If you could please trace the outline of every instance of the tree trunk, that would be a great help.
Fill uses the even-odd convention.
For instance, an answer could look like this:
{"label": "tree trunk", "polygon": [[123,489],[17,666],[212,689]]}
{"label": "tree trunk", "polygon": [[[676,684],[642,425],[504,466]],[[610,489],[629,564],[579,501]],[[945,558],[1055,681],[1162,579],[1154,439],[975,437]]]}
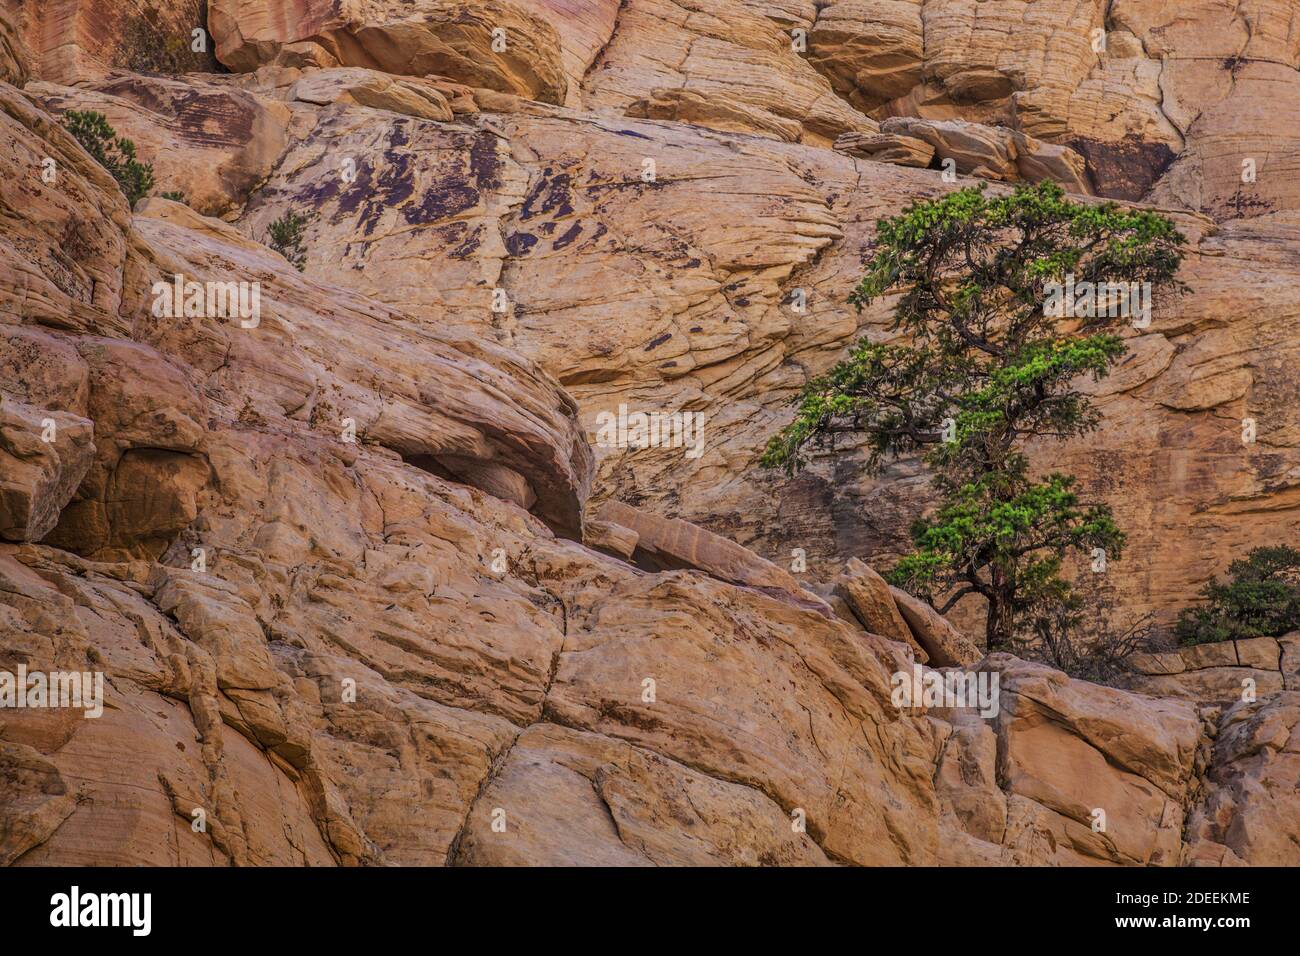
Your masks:
{"label": "tree trunk", "polygon": [[1014,592],[1014,587],[1005,573],[995,567],[992,572],[992,585],[986,621],[986,649],[988,653],[1000,650],[1008,646],[1014,634],[1014,622],[1012,612],[1012,599]]}

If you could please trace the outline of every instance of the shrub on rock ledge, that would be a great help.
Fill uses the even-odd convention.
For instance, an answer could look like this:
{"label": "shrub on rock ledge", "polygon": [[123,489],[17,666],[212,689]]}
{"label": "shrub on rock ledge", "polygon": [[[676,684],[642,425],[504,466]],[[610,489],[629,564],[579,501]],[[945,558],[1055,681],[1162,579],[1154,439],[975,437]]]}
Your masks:
{"label": "shrub on rock ledge", "polygon": [[1300,551],[1286,546],[1254,548],[1245,558],[1233,562],[1229,567],[1230,583],[1222,584],[1213,577],[1203,590],[1204,605],[1184,608],[1175,627],[1180,645],[1192,645],[1265,636],[1275,637],[1300,628]]}
{"label": "shrub on rock ledge", "polygon": [[131,205],[148,194],[154,185],[153,166],[138,162],[134,141],[118,136],[104,114],[94,111],[81,111],[71,110],[64,114],[64,123],[69,131],[95,160],[114,177]]}

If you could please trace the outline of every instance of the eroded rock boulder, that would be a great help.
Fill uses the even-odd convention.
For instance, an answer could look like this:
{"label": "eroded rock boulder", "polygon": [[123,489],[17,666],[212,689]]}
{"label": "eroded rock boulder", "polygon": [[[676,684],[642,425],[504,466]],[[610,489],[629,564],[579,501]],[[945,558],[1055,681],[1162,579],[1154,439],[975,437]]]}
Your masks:
{"label": "eroded rock boulder", "polygon": [[1204,794],[1193,809],[1187,823],[1189,842],[1186,863],[1220,865],[1247,863],[1251,865],[1288,865],[1296,853],[1292,836],[1300,819],[1300,803],[1296,798],[1296,781],[1300,768],[1300,695],[1290,692],[1233,704],[1217,722],[1215,745]]}
{"label": "eroded rock boulder", "polygon": [[267,177],[283,153],[289,112],[282,105],[228,86],[112,72],[99,81],[74,88],[34,82],[27,91],[51,111],[92,110],[103,114],[118,135],[134,141],[140,160],[153,168],[157,192],[181,191],[186,202],[201,214],[219,216],[241,210],[252,188]]}
{"label": "eroded rock boulder", "polygon": [[937,121],[898,117],[885,120],[880,127],[883,134],[906,140],[918,140],[930,146],[936,162],[952,161],[957,172],[997,181],[1054,181],[1071,193],[1090,194],[1084,159],[1070,148],[1041,142],[1021,132],[956,120]]}
{"label": "eroded rock boulder", "polygon": [[563,71],[559,38],[553,26],[520,4],[504,0],[470,3],[459,0],[420,0],[414,5],[382,0],[372,0],[347,8],[324,2],[293,3],[288,0],[213,0],[209,7],[209,25],[216,43],[216,58],[235,71],[251,71],[264,64],[364,67],[398,75],[437,76],[545,102],[560,103],[566,98],[567,80]]}
{"label": "eroded rock boulder", "polygon": [[918,658],[923,663],[929,660],[928,654],[915,642],[912,631],[899,612],[889,586],[875,571],[859,559],[854,558],[849,561],[834,585],[834,594],[845,602],[859,621],[868,632],[913,645],[918,652]]}
{"label": "eroded rock boulder", "polygon": [[846,133],[837,138],[834,144],[835,149],[853,156],[905,166],[929,167],[935,155],[935,147],[924,140],[897,133],[882,133],[872,134]]}
{"label": "eroded rock boulder", "polygon": [[[598,512],[599,519],[635,534],[631,559],[646,570],[698,569],[723,581],[759,590],[802,607],[810,608],[828,617],[832,614],[822,600],[802,587],[792,575],[740,546],[701,527],[676,519],[667,519],[640,511],[617,501],[605,502]],[[875,632],[900,640],[905,639],[898,628],[895,633]]]}
{"label": "eroded rock boulder", "polygon": [[938,667],[971,666],[983,656],[976,643],[951,624],[929,604],[897,588],[890,586],[889,591],[901,616],[910,630],[912,637],[926,652],[933,666]]}
{"label": "eroded rock boulder", "polygon": [[[1184,812],[1202,733],[1200,720],[1191,705],[1134,696],[1067,678],[1047,668],[995,654],[980,667],[995,667],[1001,675],[1002,706],[996,721],[998,773],[1010,800],[1020,797],[1032,802],[1029,829],[1039,838],[1046,836],[1055,858],[1089,857],[1131,864],[1174,865],[1180,861]],[[1131,823],[1140,816],[1146,822],[1138,828]]]}
{"label": "eroded rock boulder", "polygon": [[39,541],[51,531],[89,468],[95,453],[92,422],[67,413],[44,409],[13,400],[4,400],[0,405],[0,537],[10,541]]}

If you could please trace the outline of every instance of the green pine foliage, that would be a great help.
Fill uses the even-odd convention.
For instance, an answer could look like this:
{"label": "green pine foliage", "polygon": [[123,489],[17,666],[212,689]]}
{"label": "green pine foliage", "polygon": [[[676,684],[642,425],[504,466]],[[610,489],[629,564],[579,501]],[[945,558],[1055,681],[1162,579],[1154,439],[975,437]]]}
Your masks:
{"label": "green pine foliage", "polygon": [[63,116],[65,126],[92,157],[112,175],[132,205],[149,193],[154,184],[153,165],[140,163],[137,159],[135,144],[130,140],[119,136],[103,114],[95,111],[81,111],[69,110]]}
{"label": "green pine foliage", "polygon": [[1176,634],[1180,644],[1190,645],[1263,636],[1279,636],[1300,628],[1300,551],[1286,546],[1254,548],[1245,559],[1234,561],[1229,567],[1229,583],[1220,583],[1215,577],[1201,591],[1206,603],[1183,609],[1176,626]]}
{"label": "green pine foliage", "polygon": [[300,272],[304,271],[306,262],[306,250],[304,234],[305,227],[309,221],[309,216],[300,215],[290,211],[272,222],[269,226],[265,244],[281,254]]}
{"label": "green pine foliage", "polygon": [[833,448],[837,433],[854,433],[864,441],[873,471],[885,457],[922,452],[941,502],[935,513],[916,522],[911,533],[914,549],[891,571],[890,581],[928,600],[947,594],[946,610],[966,594],[980,594],[988,604],[986,639],[990,650],[1008,646],[1015,636],[1073,603],[1061,566],[1068,553],[1103,549],[1109,562],[1121,556],[1125,538],[1105,505],[1082,503],[1071,475],[1031,476],[1024,448],[1027,440],[1070,439],[1096,429],[1099,415],[1076,385],[1081,376],[1103,379],[1127,351],[1117,332],[1126,320],[1115,316],[1055,317],[1044,314],[1045,284],[1073,275],[1076,282],[1151,283],[1152,291],[1174,288],[1185,241],[1168,219],[1154,212],[1070,201],[1059,186],[1046,182],[990,198],[983,188],[967,188],[909,206],[901,215],[878,222],[875,246],[850,302],[860,309],[886,294],[898,294],[888,341],[861,340],[831,371],[810,381],[797,398],[795,420],[769,442],[762,465],[794,472],[804,465],[812,448]]}

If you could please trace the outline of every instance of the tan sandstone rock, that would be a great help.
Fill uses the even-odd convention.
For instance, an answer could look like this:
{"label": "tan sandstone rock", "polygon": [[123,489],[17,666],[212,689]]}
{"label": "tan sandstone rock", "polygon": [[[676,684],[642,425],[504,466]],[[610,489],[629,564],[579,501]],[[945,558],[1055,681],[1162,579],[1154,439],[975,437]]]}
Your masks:
{"label": "tan sandstone rock", "polygon": [[278,0],[212,0],[209,19],[218,59],[234,70],[248,71],[278,59],[293,66],[306,61],[322,66],[367,67],[393,74],[446,77],[474,86],[483,86],[546,102],[563,102],[568,84],[561,65],[559,37],[553,27],[520,4],[504,0],[470,3],[453,0],[422,0],[413,6],[388,0],[371,0],[347,10],[325,3]]}
{"label": "tan sandstone rock", "polygon": [[19,87],[23,86],[31,71],[31,52],[12,21],[0,15],[0,81]]}
{"label": "tan sandstone rock", "polygon": [[[1293,639],[1282,638],[1277,671],[1241,666],[1272,659],[1253,645],[1233,648],[1233,663],[1155,677],[1256,674],[1258,701],[1223,708],[1095,686],[1000,654],[979,665],[1001,679],[995,714],[960,706],[899,708],[891,691],[916,663],[909,648],[839,619],[814,593],[855,553],[884,568],[928,495],[914,461],[863,479],[853,449],[791,481],[753,468],[795,390],[888,316],[845,309],[874,220],[949,188],[934,170],[895,166],[827,148],[844,133],[874,135],[876,119],[961,120],[1077,151],[1101,194],[1141,196],[1187,136],[1190,161],[1219,128],[1229,158],[1239,135],[1196,103],[1232,71],[1192,27],[1244,51],[1243,89],[1270,60],[1288,70],[1287,10],[1269,3],[1252,22],[1220,4],[1062,2],[807,3],[802,0],[628,0],[394,4],[366,0],[354,21],[312,1],[213,0],[212,32],[243,77],[131,81],[132,88],[249,95],[286,120],[269,176],[230,224],[157,198],[130,214],[117,186],[40,106],[0,83],[0,376],[6,400],[93,426],[94,456],[42,543],[0,543],[0,668],[94,666],[108,677],[102,718],[63,708],[4,713],[0,730],[0,861],[22,865],[836,864],[1169,865],[1297,862],[1293,758]],[[1170,612],[1247,546],[1288,533],[1300,435],[1292,399],[1300,229],[1286,212],[1222,217],[1216,191],[1196,201],[1225,222],[1184,213],[1191,295],[1158,308],[1117,375],[1095,387],[1103,427],[1084,442],[1033,451],[1113,504],[1130,548],[1109,579],[1125,610]],[[92,101],[120,50],[107,4],[83,3],[42,24],[38,75]],[[591,447],[599,414],[620,408],[703,414],[699,457],[672,448]],[[154,283],[172,276],[261,284],[258,322],[157,313]],[[892,591],[893,607],[933,663],[957,675],[980,651],[931,608]],[[311,211],[304,274],[257,240],[286,211]],[[140,142],[181,143],[170,107],[120,113]],[[206,167],[230,163],[244,145],[211,142]],[[177,185],[211,176],[180,161],[166,171]],[[1261,442],[1243,447],[1238,422],[1257,417]],[[795,28],[810,30],[809,61],[791,49]],[[795,548],[808,563],[798,579],[782,569]],[[1089,48],[1092,27],[1108,29],[1104,57]],[[506,27],[506,51],[490,50],[492,23]],[[356,181],[339,177],[341,158],[356,158]],[[43,158],[55,159],[57,183],[40,179]],[[602,501],[637,505],[607,520]]]}
{"label": "tan sandstone rock", "polygon": [[875,571],[859,559],[854,558],[849,561],[834,585],[834,593],[848,604],[853,613],[868,632],[913,645],[918,652],[918,658],[923,664],[930,658],[915,641],[911,630],[901,615],[890,592],[890,587]]}
{"label": "tan sandstone rock", "polygon": [[63,508],[72,497],[90,465],[95,452],[92,423],[83,418],[6,399],[0,407],[0,493],[0,536],[11,541],[39,541],[53,529]]}
{"label": "tan sandstone rock", "polygon": [[1276,670],[1280,668],[1281,650],[1277,640],[1269,637],[1256,638],[1235,641],[1237,661],[1240,665],[1262,669]]}
{"label": "tan sandstone rock", "polygon": [[117,133],[135,142],[140,161],[153,166],[157,191],[182,191],[186,202],[203,214],[216,216],[239,211],[252,187],[266,178],[283,152],[288,111],[279,104],[234,89],[131,74],[111,73],[97,83],[75,89],[32,82],[27,90],[52,111],[91,110],[104,114]]}
{"label": "tan sandstone rock", "polygon": [[834,148],[849,155],[906,166],[928,167],[935,156],[935,147],[924,140],[900,134],[880,133],[874,134],[846,133],[835,139]]}
{"label": "tan sandstone rock", "polygon": [[817,596],[807,591],[787,572],[730,541],[703,528],[675,519],[666,519],[642,512],[616,501],[605,502],[597,514],[606,522],[631,532],[636,536],[632,558],[642,567],[653,570],[699,569],[721,580],[756,589],[830,617],[831,611]]}
{"label": "tan sandstone rock", "polygon": [[1056,182],[1069,192],[1085,194],[1090,193],[1083,158],[1067,147],[1047,144],[1016,130],[1008,130],[956,120],[937,121],[899,117],[887,119],[881,125],[881,133],[922,141],[930,146],[937,161],[952,160],[957,172],[992,180],[1037,182],[1047,179]]}
{"label": "tan sandstone rock", "polygon": [[386,110],[433,121],[450,121],[456,112],[438,83],[417,78],[407,79],[395,78],[378,71],[354,68],[310,70],[293,85],[288,94],[291,100],[321,105],[339,102]]}
{"label": "tan sandstone rock", "polygon": [[84,80],[97,80],[115,68],[140,73],[211,71],[217,66],[211,55],[212,40],[205,35],[202,39],[203,49],[195,50],[195,31],[205,29],[203,0],[169,0],[165,3],[142,0],[4,0],[0,5],[0,20],[6,19],[28,49],[32,76],[51,83],[73,85]]}
{"label": "tan sandstone rock", "polygon": [[983,656],[976,644],[950,623],[931,606],[899,589],[891,586],[889,590],[899,612],[911,631],[913,638],[925,649],[934,667],[971,666]]}
{"label": "tan sandstone rock", "polygon": [[1236,703],[1219,721],[1213,760],[1208,772],[1206,792],[1191,812],[1186,829],[1194,842],[1189,849],[1189,861],[1200,859],[1216,862],[1224,858],[1212,852],[1215,847],[1225,848],[1228,856],[1256,865],[1283,865],[1294,857],[1294,843],[1289,836],[1297,825],[1300,803],[1295,798],[1295,782],[1300,763],[1300,737],[1295,729],[1300,718],[1300,698],[1294,693],[1286,693],[1249,703]]}

